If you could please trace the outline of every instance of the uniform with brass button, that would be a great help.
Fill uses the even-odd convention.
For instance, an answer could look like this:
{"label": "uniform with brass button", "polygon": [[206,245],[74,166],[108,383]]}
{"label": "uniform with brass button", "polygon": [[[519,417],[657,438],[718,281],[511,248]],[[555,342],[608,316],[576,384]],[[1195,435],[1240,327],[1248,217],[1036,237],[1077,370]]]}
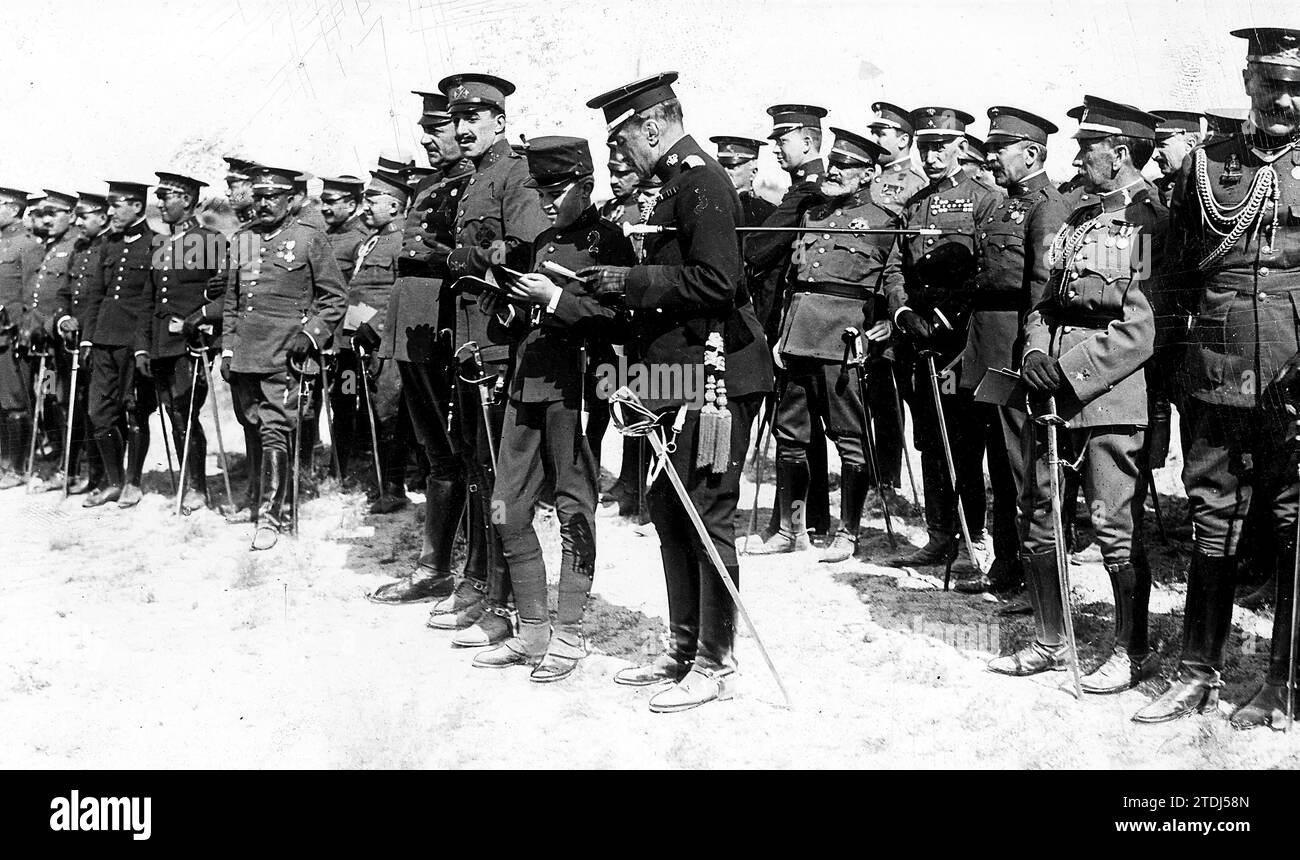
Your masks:
{"label": "uniform with brass button", "polygon": [[18,329],[25,312],[24,301],[44,255],[41,242],[30,233],[22,218],[28,204],[28,192],[0,186],[0,490],[22,485],[31,426],[32,397],[25,381],[30,373],[24,347],[20,347]]}
{"label": "uniform with brass button", "polygon": [[910,111],[888,102],[879,101],[870,105],[874,114],[867,128],[877,134],[879,129],[892,129],[907,138],[899,145],[909,147],[896,153],[896,157],[883,165],[880,173],[872,180],[871,191],[872,201],[896,214],[901,216],[908,201],[918,192],[929,184],[927,178],[915,167],[910,154],[910,146],[915,134]]}

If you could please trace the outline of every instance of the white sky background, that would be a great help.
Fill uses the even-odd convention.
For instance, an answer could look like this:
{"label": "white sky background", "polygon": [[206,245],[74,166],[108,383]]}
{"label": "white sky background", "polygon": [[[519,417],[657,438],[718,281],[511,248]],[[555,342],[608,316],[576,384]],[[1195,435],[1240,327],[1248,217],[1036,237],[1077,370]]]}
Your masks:
{"label": "white sky background", "polygon": [[[1073,122],[1064,113],[1088,93],[1150,109],[1245,107],[1240,76],[1246,45],[1227,31],[1246,26],[1300,26],[1300,6],[1271,0],[1003,0],[888,0],[810,3],[787,0],[273,0],[94,2],[62,0],[7,15],[0,37],[8,74],[0,92],[0,185],[102,192],[104,178],[153,182],[153,170],[180,169],[218,185],[224,153],[321,174],[368,171],[380,149],[398,145],[418,155],[417,100],[410,89],[433,89],[440,77],[460,70],[499,74],[519,85],[509,104],[509,136],[563,133],[588,137],[603,175],[603,123],[583,103],[604,90],[660,70],[678,70],[688,130],[702,143],[715,134],[767,135],[767,105],[799,100],[830,108],[827,124],[863,131],[876,98],[911,107],[933,104],[960,108],[977,116],[974,132],[982,137],[990,104],[1010,104],[1043,114],[1061,125],[1048,165],[1054,178],[1071,176]],[[769,148],[762,158],[762,178],[785,184]]]}

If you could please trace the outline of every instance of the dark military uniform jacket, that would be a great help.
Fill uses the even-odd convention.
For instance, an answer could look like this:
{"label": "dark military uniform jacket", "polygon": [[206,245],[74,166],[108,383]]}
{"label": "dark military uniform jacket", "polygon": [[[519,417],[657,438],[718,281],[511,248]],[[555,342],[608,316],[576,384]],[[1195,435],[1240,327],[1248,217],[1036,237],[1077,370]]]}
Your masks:
{"label": "dark military uniform jacket", "polygon": [[88,339],[84,336],[92,318],[96,317],[103,294],[104,274],[102,264],[102,251],[106,236],[102,233],[89,239],[79,235],[75,240],[69,265],[69,275],[59,299],[59,305],[64,315],[70,315],[77,321],[83,343]]}
{"label": "dark military uniform jacket", "polygon": [[182,355],[188,347],[180,330],[180,323],[197,311],[201,311],[203,323],[220,324],[223,315],[228,244],[223,234],[202,224],[197,217],[193,216],[174,226],[172,236],[160,236],[150,284],[145,296],[145,310],[140,319],[142,337],[151,358],[168,358]]}
{"label": "dark military uniform jacket", "polygon": [[[850,326],[864,330],[878,318],[877,297],[902,288],[902,277],[894,235],[804,232],[795,241],[792,262],[794,281],[782,320],[778,345],[781,354],[840,362],[846,353],[842,330]],[[862,188],[858,193],[825,201],[811,208],[803,217],[803,227],[889,229],[898,223],[893,213],[871,202],[871,190]]]}
{"label": "dark military uniform jacket", "polygon": [[1155,320],[1149,293],[1158,289],[1155,279],[1159,276],[1169,215],[1141,179],[1130,186],[1100,195],[1083,193],[1049,249],[1051,272],[1044,297],[1030,313],[1025,324],[1025,355],[1038,350],[1057,360],[1066,386],[1056,393],[1057,411],[1070,428],[1116,425],[1146,426],[1149,417],[1145,373],[1138,372],[1154,352]]}
{"label": "dark military uniform jacket", "polygon": [[[634,312],[634,331],[639,355],[649,366],[683,367],[683,371],[703,363],[705,343],[711,331],[723,331],[726,347],[726,386],[729,399],[772,390],[772,364],[770,351],[743,285],[739,249],[734,230],[741,216],[739,199],[722,167],[687,134],[659,159],[654,171],[664,183],[647,224],[673,227],[672,231],[647,235],[644,264],[633,267],[626,280],[626,306]],[[682,397],[647,398],[648,409],[681,404]]]}
{"label": "dark military uniform jacket", "polygon": [[[536,191],[524,184],[529,175],[526,161],[504,138],[494,142],[476,166],[476,171],[469,179],[457,210],[455,246],[448,256],[447,265],[451,277],[482,276],[493,265],[503,265],[522,272],[530,266],[532,243],[549,224]],[[478,308],[476,297],[467,294],[461,296],[458,316],[457,339],[460,345],[472,340],[478,343],[484,361],[504,361],[508,359],[509,345],[493,343],[487,331],[488,319]]]}
{"label": "dark military uniform jacket", "polygon": [[[1269,151],[1261,148],[1267,142],[1238,134],[1208,143],[1188,155],[1172,215],[1172,277],[1159,302],[1162,325],[1161,344],[1182,339],[1187,341],[1185,365],[1189,392],[1204,402],[1243,408],[1259,407],[1267,402],[1265,392],[1283,364],[1300,350],[1300,147],[1294,142]],[[1276,200],[1269,206],[1269,187],[1276,181]],[[1235,230],[1241,234],[1229,244]],[[1179,331],[1188,319],[1191,326]]]}
{"label": "dark military uniform jacket", "polygon": [[0,306],[7,312],[9,323],[14,326],[21,325],[25,310],[25,301],[44,255],[43,243],[31,234],[19,220],[0,231]]}
{"label": "dark military uniform jacket", "polygon": [[[743,245],[744,264],[748,283],[753,286],[755,313],[767,332],[775,335],[783,302],[788,265],[793,244],[799,236],[794,233],[755,233],[745,237]],[[820,185],[825,169],[822,161],[818,159],[809,162],[796,170],[791,178],[791,184],[774,210],[761,224],[745,226],[790,227],[798,225],[806,211],[821,200]]]}
{"label": "dark military uniform jacket", "polygon": [[298,332],[305,332],[321,350],[328,345],[329,336],[342,318],[347,291],[325,234],[289,218],[281,227],[267,234],[252,230],[239,230],[233,237],[224,301],[223,354],[232,354],[231,369],[236,372],[270,374],[285,370],[288,344]]}
{"label": "dark military uniform jacket", "polygon": [[776,209],[776,205],[750,191],[746,191],[739,194],[742,208],[743,220],[739,226],[761,226]]}
{"label": "dark military uniform jacket", "polygon": [[49,336],[54,336],[56,322],[64,313],[62,302],[67,293],[73,252],[76,239],[74,230],[70,230],[57,241],[44,243],[44,256],[33,281],[31,290],[26,301],[26,321],[23,326],[28,332],[40,331]]}
{"label": "dark military uniform jacket", "polygon": [[516,402],[532,403],[561,401],[576,406],[583,391],[583,353],[589,340],[595,347],[624,338],[627,327],[627,313],[606,308],[587,295],[583,285],[548,271],[542,264],[549,261],[575,272],[594,265],[633,266],[636,262],[633,246],[618,226],[600,216],[594,206],[587,209],[576,222],[562,229],[549,228],[536,238],[533,270],[547,276],[564,290],[552,308],[544,308],[538,325],[530,325],[523,308],[513,308],[511,331],[504,336],[522,338],[513,346],[509,396]]}
{"label": "dark military uniform jacket", "polygon": [[917,193],[929,184],[928,179],[913,167],[910,157],[905,157],[885,166],[873,180],[870,187],[872,202],[901,216],[908,201]]}
{"label": "dark military uniform jacket", "polygon": [[[1004,198],[1000,192],[958,171],[951,175],[928,185],[912,197],[904,208],[903,223],[906,228],[934,228],[954,231],[953,235],[930,236],[918,235],[901,237],[902,261],[906,293],[890,293],[889,310],[891,320],[905,306],[917,312],[934,326],[936,333],[933,344],[941,354],[954,358],[965,346],[968,316],[975,288],[975,243],[980,227]],[[960,387],[971,389],[980,381],[963,375],[958,378]]]}
{"label": "dark military uniform jacket", "polygon": [[398,278],[389,299],[381,356],[410,362],[427,362],[437,358],[436,335],[441,328],[454,328],[459,298],[443,287],[448,277],[447,260],[455,235],[455,223],[459,205],[474,169],[470,159],[463,159],[449,167],[447,172],[426,177],[417,187],[406,217],[398,265]]}
{"label": "dark military uniform jacket", "polygon": [[329,227],[324,231],[334,253],[336,261],[345,280],[350,280],[355,262],[357,249],[367,237],[368,233],[359,216],[353,216],[340,225]]}
{"label": "dark military uniform jacket", "polygon": [[325,232],[328,226],[317,204],[307,199],[293,217],[302,224],[313,229]]}
{"label": "dark military uniform jacket", "polygon": [[988,369],[1018,369],[1023,346],[1022,333],[1026,316],[1043,298],[1049,275],[1048,248],[1071,210],[1065,200],[1041,170],[1008,187],[1008,196],[1001,199],[978,233],[976,287],[961,374],[976,386]]}
{"label": "dark military uniform jacket", "polygon": [[367,306],[376,312],[366,321],[378,333],[386,339],[385,325],[387,320],[389,302],[397,277],[397,262],[402,251],[404,219],[399,216],[379,230],[370,234],[358,249],[354,272],[348,284],[345,317],[336,334],[336,347],[351,350],[351,333],[343,331],[346,316],[356,308]]}
{"label": "dark military uniform jacket", "polygon": [[103,276],[102,293],[98,299],[97,312],[83,332],[82,340],[104,347],[132,347],[137,354],[148,352],[148,344],[140,321],[148,311],[148,293],[151,288],[153,255],[157,235],[142,218],[119,234],[109,234],[104,241],[101,261]]}

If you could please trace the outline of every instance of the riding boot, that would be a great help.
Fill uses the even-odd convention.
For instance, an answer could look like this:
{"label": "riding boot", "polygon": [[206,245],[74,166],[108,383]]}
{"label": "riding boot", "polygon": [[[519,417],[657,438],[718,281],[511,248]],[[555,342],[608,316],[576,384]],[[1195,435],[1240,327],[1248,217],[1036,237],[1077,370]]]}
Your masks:
{"label": "riding boot", "polygon": [[[736,604],[710,562],[704,561],[698,573],[700,580],[700,629],[698,653],[690,670],[677,684],[655,695],[649,702],[650,711],[657,713],[672,713],[686,710],[711,702],[734,698],[737,678],[736,661],[734,656]],[[734,565],[726,568],[727,574],[735,585],[739,588],[739,567]]]}
{"label": "riding boot", "polygon": [[227,522],[234,523],[256,522],[261,500],[260,494],[263,451],[259,433],[256,427],[244,428],[245,448],[246,454],[244,468],[246,479],[245,489],[242,498],[236,502],[236,511],[226,518]]}
{"label": "riding boot", "polygon": [[305,414],[301,428],[301,448],[298,453],[300,466],[299,481],[299,493],[302,498],[313,498],[319,495],[315,464],[315,449],[319,440],[319,431],[320,419],[318,415],[312,414]]}
{"label": "riding boot", "polygon": [[128,508],[137,505],[142,497],[141,484],[145,457],[149,449],[150,435],[147,423],[142,423],[138,426],[128,428],[125,481],[118,503],[119,508]]}
{"label": "riding boot", "polygon": [[776,498],[779,520],[777,533],[752,550],[747,548],[747,555],[765,555],[810,550],[811,545],[807,532],[805,512],[810,476],[809,465],[806,461],[778,460],[776,472],[777,489]]}
{"label": "riding boot", "polygon": [[83,502],[83,507],[96,507],[120,498],[124,481],[122,458],[122,446],[120,432],[115,428],[111,428],[95,437],[104,473],[103,484],[91,492]]}
{"label": "riding boot", "polygon": [[1195,552],[1188,572],[1187,593],[1183,625],[1183,647],[1177,676],[1165,693],[1135,714],[1132,720],[1143,723],[1160,723],[1217,708],[1227,638],[1231,630],[1236,559],[1231,557],[1214,557]]}
{"label": "riding boot", "polygon": [[991,671],[1014,676],[1026,676],[1048,671],[1060,671],[1069,667],[1068,648],[1064,641],[1065,631],[1064,614],[1056,554],[1055,550],[1022,556],[1022,563],[1026,570],[1028,593],[1035,620],[1035,640],[1013,654],[997,657],[987,665]]}
{"label": "riding boot", "polygon": [[288,511],[287,496],[290,483],[290,459],[286,450],[278,448],[264,449],[262,461],[261,490],[256,529],[252,545],[252,550],[266,550],[276,545],[279,535],[286,525]]}
{"label": "riding boot", "polygon": [[1288,678],[1295,678],[1290,666],[1292,623],[1294,562],[1296,549],[1294,544],[1278,547],[1275,580],[1277,587],[1273,600],[1275,606],[1271,640],[1269,668],[1264,682],[1248,703],[1241,707],[1231,718],[1232,725],[1239,729],[1250,729],[1265,725],[1279,731],[1286,728],[1288,709]]}
{"label": "riding boot", "polygon": [[861,516],[868,487],[868,468],[864,465],[844,464],[841,471],[840,526],[832,542],[821,555],[820,561],[830,563],[842,562],[852,557],[857,550]]}
{"label": "riding boot", "polygon": [[820,422],[814,422],[808,454],[809,484],[805,497],[805,518],[808,531],[821,536],[829,532],[830,523],[827,439]]}
{"label": "riding boot", "polygon": [[22,444],[23,434],[22,429],[25,418],[21,413],[6,411],[0,414],[0,490],[21,486],[25,483],[22,476],[25,469],[27,452],[26,447]]}
{"label": "riding boot", "polygon": [[457,530],[465,502],[465,485],[461,482],[430,478],[426,482],[426,504],[424,522],[424,545],[429,551],[421,555],[414,570],[408,576],[382,586],[367,597],[374,602],[389,604],[417,603],[447,598],[452,595],[454,577],[451,568],[452,555]]}
{"label": "riding boot", "polygon": [[[700,637],[701,605],[699,573],[695,547],[675,541],[661,543],[660,550],[667,594],[669,615],[669,636],[667,646],[663,653],[648,663],[620,670],[614,677],[615,683],[626,686],[648,686],[666,681],[677,682],[686,676],[695,660]],[[656,512],[656,527],[660,528],[662,513]],[[666,523],[660,534],[666,533]]]}
{"label": "riding boot", "polygon": [[1081,687],[1086,693],[1109,694],[1126,690],[1155,675],[1159,666],[1159,656],[1150,650],[1148,642],[1148,606],[1151,587],[1151,575],[1144,556],[1140,555],[1132,560],[1106,564],[1105,567],[1112,583],[1115,607],[1115,639],[1112,653],[1105,662],[1081,679]]}

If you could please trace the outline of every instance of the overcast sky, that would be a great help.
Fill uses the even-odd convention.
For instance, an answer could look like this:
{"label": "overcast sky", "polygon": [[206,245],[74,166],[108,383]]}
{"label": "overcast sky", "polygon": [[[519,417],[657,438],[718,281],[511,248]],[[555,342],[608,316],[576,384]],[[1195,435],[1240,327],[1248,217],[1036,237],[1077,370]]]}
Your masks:
{"label": "overcast sky", "polygon": [[[0,95],[0,185],[94,191],[108,178],[153,181],[152,171],[177,167],[214,182],[222,176],[219,155],[230,152],[319,174],[367,171],[381,148],[400,146],[417,153],[418,100],[407,91],[434,87],[440,78],[455,71],[486,71],[508,78],[520,88],[509,104],[511,136],[568,133],[603,141],[601,118],[583,103],[605,89],[657,71],[677,69],[688,128],[701,142],[715,134],[767,135],[767,105],[801,100],[830,108],[828,124],[860,131],[878,98],[908,106],[943,105],[970,111],[982,136],[989,104],[1016,105],[1056,120],[1065,133],[1051,151],[1049,170],[1057,178],[1072,174],[1069,109],[1088,93],[1153,109],[1244,107],[1240,76],[1246,45],[1227,31],[1246,26],[1300,26],[1300,9],[1292,2],[1198,0],[977,2],[942,0],[804,3],[787,0],[532,0],[319,0],[191,2],[61,0],[8,15],[0,39],[9,71]],[[763,158],[763,176],[780,179],[770,151]]]}

